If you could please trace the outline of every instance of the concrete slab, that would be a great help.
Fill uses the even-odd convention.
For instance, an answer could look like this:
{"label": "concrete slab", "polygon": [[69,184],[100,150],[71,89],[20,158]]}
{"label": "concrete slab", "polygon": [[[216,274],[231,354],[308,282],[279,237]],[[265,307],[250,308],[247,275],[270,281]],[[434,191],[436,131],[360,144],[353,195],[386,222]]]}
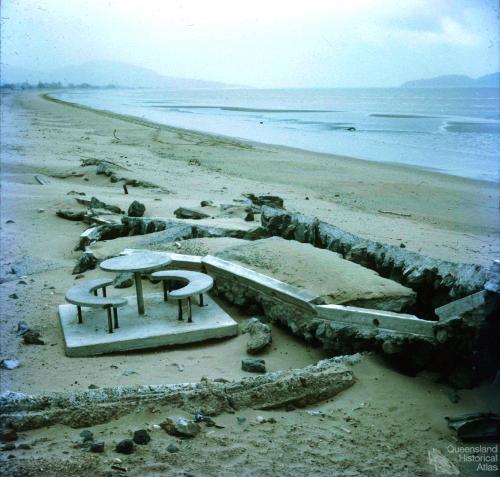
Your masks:
{"label": "concrete slab", "polygon": [[[165,269],[179,269],[195,271],[202,272],[202,256],[179,254],[171,252],[165,252],[155,251],[155,253],[162,254],[169,256],[172,261]],[[147,249],[139,249],[125,248],[121,254],[126,255],[133,253],[143,252],[147,252]]]}
{"label": "concrete slab", "polygon": [[138,316],[135,296],[127,297],[128,305],[119,310],[119,327],[111,335],[106,330],[107,317],[106,310],[82,308],[83,316],[83,323],[78,325],[76,306],[65,304],[59,306],[59,317],[64,339],[66,354],[70,357],[82,357],[117,352],[190,343],[238,335],[238,324],[208,296],[204,295],[205,307],[199,307],[194,299],[193,306],[193,323],[187,323],[187,302],[184,308],[184,322],[177,319],[178,308],[177,301],[164,302],[161,294],[146,294],[145,299],[146,315]]}

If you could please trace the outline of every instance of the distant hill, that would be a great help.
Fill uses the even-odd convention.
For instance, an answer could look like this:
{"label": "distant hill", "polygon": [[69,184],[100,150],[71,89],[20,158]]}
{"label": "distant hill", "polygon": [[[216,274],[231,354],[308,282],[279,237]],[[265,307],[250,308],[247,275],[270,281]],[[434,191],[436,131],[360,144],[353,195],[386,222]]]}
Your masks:
{"label": "distant hill", "polygon": [[450,88],[457,87],[461,88],[476,87],[489,87],[500,88],[500,72],[487,75],[474,79],[464,75],[445,75],[432,78],[409,81],[401,85],[402,88]]}
{"label": "distant hill", "polygon": [[114,85],[124,87],[169,88],[220,88],[235,87],[235,85],[212,81],[164,76],[159,74],[152,70],[124,63],[111,61],[93,61],[74,66],[70,66],[49,71],[34,71],[2,64],[0,80],[2,84],[11,83],[17,83],[60,82],[66,85],[71,83],[75,84],[86,83],[97,86]]}

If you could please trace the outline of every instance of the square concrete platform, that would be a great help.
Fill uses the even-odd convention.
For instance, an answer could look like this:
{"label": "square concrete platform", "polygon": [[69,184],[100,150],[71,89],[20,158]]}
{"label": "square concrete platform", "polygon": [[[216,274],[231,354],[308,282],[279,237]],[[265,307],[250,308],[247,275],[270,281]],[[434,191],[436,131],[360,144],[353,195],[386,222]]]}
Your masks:
{"label": "square concrete platform", "polygon": [[177,301],[164,302],[161,294],[148,294],[144,296],[145,306],[145,315],[138,314],[135,296],[127,297],[128,305],[118,309],[120,327],[110,334],[107,330],[107,310],[82,307],[83,323],[78,325],[76,305],[64,304],[59,306],[59,317],[64,338],[67,357],[82,357],[124,351],[191,343],[217,338],[233,336],[238,334],[238,327],[236,322],[208,296],[204,295],[205,306],[199,307],[194,296],[192,309],[193,323],[188,323],[187,301],[183,299],[184,321],[178,321],[178,306]]}

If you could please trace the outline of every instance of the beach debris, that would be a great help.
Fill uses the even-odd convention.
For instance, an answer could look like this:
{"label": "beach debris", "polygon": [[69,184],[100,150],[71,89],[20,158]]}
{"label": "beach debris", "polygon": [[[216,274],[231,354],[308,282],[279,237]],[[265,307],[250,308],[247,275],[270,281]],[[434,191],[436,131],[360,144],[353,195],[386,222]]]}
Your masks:
{"label": "beach debris", "polygon": [[10,224],[15,223],[15,221],[11,219],[5,221],[6,224]]}
{"label": "beach debris", "polygon": [[78,258],[77,263],[73,269],[72,274],[75,275],[80,274],[88,270],[92,270],[96,268],[97,264],[97,260],[91,251],[86,251]]}
{"label": "beach debris", "polygon": [[93,453],[103,453],[105,448],[105,444],[106,443],[102,442],[91,443],[89,450]]}
{"label": "beach debris", "polygon": [[116,445],[115,451],[119,453],[126,454],[128,455],[133,453],[135,449],[134,446],[134,442],[130,439],[125,439],[121,441]]}
{"label": "beach debris", "polygon": [[24,343],[28,345],[45,345],[45,342],[39,337],[41,336],[40,332],[33,330],[29,329],[29,330],[25,332],[22,336]]}
{"label": "beach debris", "polygon": [[250,208],[251,209],[246,209],[246,215],[244,218],[245,221],[247,222],[254,221],[255,219],[254,213],[252,209]]}
{"label": "beach debris", "polygon": [[86,198],[80,198],[76,197],[75,200],[79,203],[88,207],[92,209],[102,209],[107,210],[113,213],[120,214],[124,214],[123,210],[117,206],[108,204],[104,202],[93,196],[92,196],[90,200]]}
{"label": "beach debris", "polygon": [[128,189],[126,184],[124,184],[122,185],[124,192],[124,194],[128,195]]}
{"label": "beach debris", "polygon": [[114,139],[119,142],[122,140],[117,136],[117,131],[118,130],[114,129],[113,134]]}
{"label": "beach debris", "polygon": [[388,210],[384,210],[380,209],[377,211],[380,213],[393,215],[405,217],[410,217],[413,215],[409,213],[397,212]]}
{"label": "beach debris", "polygon": [[131,287],[134,283],[134,274],[131,272],[123,272],[118,274],[115,278],[113,282],[113,286],[118,289]]}
{"label": "beach debris", "polygon": [[500,441],[500,416],[491,412],[479,412],[445,418],[448,422],[448,427],[453,430],[456,430],[458,438],[465,442],[472,441]]}
{"label": "beach debris", "polygon": [[61,179],[66,179],[72,177],[77,177],[75,178],[82,177],[86,174],[80,172],[70,171],[71,172],[54,173],[50,174],[50,177]]}
{"label": "beach debris", "polygon": [[245,371],[255,373],[265,373],[266,371],[265,362],[263,359],[255,358],[246,358],[242,360],[241,367],[243,371]]}
{"label": "beach debris", "polygon": [[140,445],[144,445],[148,444],[151,440],[151,438],[148,432],[144,429],[141,429],[134,432],[133,439],[134,443]]}
{"label": "beach debris", "polygon": [[17,432],[14,426],[7,424],[3,426],[2,426],[0,430],[0,441],[3,442],[11,442],[17,440],[18,438]]}
{"label": "beach debris", "polygon": [[0,367],[4,369],[11,370],[15,369],[19,367],[20,363],[18,360],[14,359],[4,359],[0,361]]}
{"label": "beach debris", "polygon": [[252,318],[246,323],[245,328],[246,332],[250,333],[250,338],[247,343],[247,353],[254,354],[260,351],[264,348],[272,343],[271,329],[268,325],[263,323],[257,318]]}
{"label": "beach debris", "polygon": [[212,216],[202,211],[198,210],[197,208],[193,208],[179,207],[174,212],[175,217],[181,219],[187,219],[198,220],[211,217]]}
{"label": "beach debris", "polygon": [[247,193],[242,195],[250,200],[253,205],[261,207],[262,206],[268,206],[276,208],[284,208],[284,202],[282,198],[278,196],[270,195],[260,195],[258,196],[252,193]]}
{"label": "beach debris", "polygon": [[40,175],[35,175],[34,177],[37,182],[41,185],[47,185],[51,182],[45,177]]}
{"label": "beach debris", "polygon": [[128,468],[120,465],[118,464],[112,464],[111,467],[112,470],[116,470],[120,472],[126,473],[128,472]]}
{"label": "beach debris", "polygon": [[86,211],[79,211],[67,209],[61,210],[63,209],[59,209],[56,213],[57,216],[64,219],[72,221],[84,221],[87,216],[87,215]]}
{"label": "beach debris", "polygon": [[169,417],[160,424],[162,429],[166,432],[171,435],[191,438],[196,436],[201,430],[199,425],[195,421],[187,419],[183,417]]}
{"label": "beach debris", "polygon": [[356,131],[356,128],[351,126],[352,127],[346,127],[347,132],[348,131],[352,131],[350,132],[355,131]]}
{"label": "beach debris", "polygon": [[144,214],[146,209],[145,205],[135,200],[130,204],[130,205],[128,209],[127,215],[131,217],[142,217]]}
{"label": "beach debris", "polygon": [[167,447],[167,451],[170,453],[175,453],[179,452],[180,449],[179,448],[175,443],[170,443]]}

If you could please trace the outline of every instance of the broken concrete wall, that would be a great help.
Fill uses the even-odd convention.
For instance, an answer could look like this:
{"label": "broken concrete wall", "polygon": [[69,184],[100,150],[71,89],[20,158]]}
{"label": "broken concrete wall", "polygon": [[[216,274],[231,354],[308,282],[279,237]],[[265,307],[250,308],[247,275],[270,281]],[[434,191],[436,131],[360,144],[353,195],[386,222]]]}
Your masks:
{"label": "broken concrete wall", "polygon": [[[377,242],[357,236],[332,225],[301,214],[280,209],[263,206],[261,216],[262,226],[271,234],[312,244],[317,247],[324,248],[341,254],[344,258],[376,271],[382,276],[396,281],[413,289],[418,294],[416,311],[417,315],[435,319],[434,309],[449,302],[480,291],[491,278],[493,272],[491,268],[473,264],[455,263],[432,258],[398,247]],[[497,281],[497,292],[500,291]]]}
{"label": "broken concrete wall", "polygon": [[74,427],[84,427],[107,422],[136,410],[154,405],[175,407],[191,413],[202,411],[207,415],[214,415],[243,408],[270,409],[290,404],[302,406],[328,399],[354,384],[355,380],[349,365],[357,361],[360,357],[346,357],[324,360],[301,369],[279,371],[228,383],[205,380],[200,383],[130,387],[120,387],[35,396],[9,392],[0,395],[1,421],[12,424],[17,430],[28,430],[56,424],[62,424]]}

